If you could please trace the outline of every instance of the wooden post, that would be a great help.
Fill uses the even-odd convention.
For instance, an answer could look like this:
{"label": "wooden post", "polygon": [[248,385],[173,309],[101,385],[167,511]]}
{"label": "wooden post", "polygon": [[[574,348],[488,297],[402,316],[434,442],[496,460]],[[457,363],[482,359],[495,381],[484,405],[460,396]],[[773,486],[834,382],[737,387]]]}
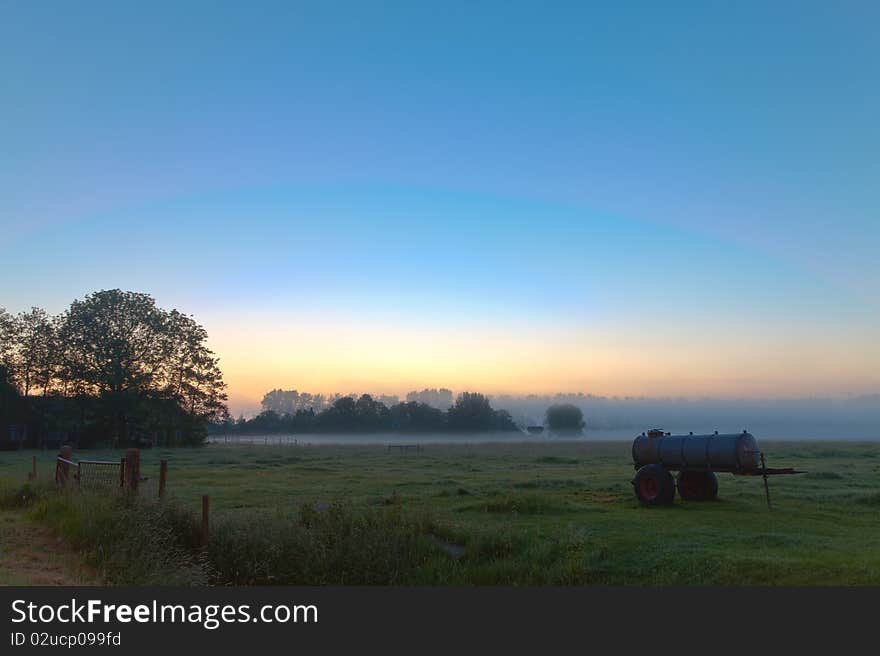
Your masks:
{"label": "wooden post", "polygon": [[31,471],[28,476],[28,480],[36,480],[37,476],[37,471],[36,456],[32,456],[32,467]]}
{"label": "wooden post", "polygon": [[137,494],[140,475],[140,456],[139,449],[135,448],[131,448],[126,451],[125,462],[125,486],[128,491]]}
{"label": "wooden post", "polygon": [[125,458],[123,457],[120,461],[120,470],[119,483],[120,489],[124,489],[125,485]]}
{"label": "wooden post", "polygon": [[[68,462],[58,462],[56,478],[59,483],[64,487],[66,487],[70,472],[70,466]],[[68,445],[62,445],[58,456],[66,461],[72,460],[72,447]]]}
{"label": "wooden post", "polygon": [[203,547],[207,546],[209,538],[209,495],[202,495],[202,515],[201,538],[201,543]]}
{"label": "wooden post", "polygon": [[163,498],[165,493],[166,482],[167,476],[167,460],[162,459],[164,460],[160,460],[159,487],[158,492],[159,498]]}

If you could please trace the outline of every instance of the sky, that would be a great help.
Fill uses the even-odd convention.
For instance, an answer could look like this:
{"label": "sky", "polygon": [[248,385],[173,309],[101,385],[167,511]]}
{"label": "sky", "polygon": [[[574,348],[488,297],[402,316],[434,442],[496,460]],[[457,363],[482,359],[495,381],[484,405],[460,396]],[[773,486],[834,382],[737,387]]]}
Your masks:
{"label": "sky", "polygon": [[431,385],[499,393],[589,392],[593,394],[757,398],[860,395],[880,392],[880,84],[879,4],[872,2],[632,2],[608,3],[437,2],[0,2],[0,305],[15,313],[36,304],[54,313],[93,290],[119,288],[151,293],[160,305],[190,313],[206,327],[229,386],[231,410],[254,409],[265,391],[277,387],[321,391],[399,393]]}

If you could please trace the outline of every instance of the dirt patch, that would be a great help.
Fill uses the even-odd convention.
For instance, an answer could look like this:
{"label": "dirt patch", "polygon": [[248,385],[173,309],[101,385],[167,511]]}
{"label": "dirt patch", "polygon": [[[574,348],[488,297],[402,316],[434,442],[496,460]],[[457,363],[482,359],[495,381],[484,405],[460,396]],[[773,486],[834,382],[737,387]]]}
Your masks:
{"label": "dirt patch", "polygon": [[62,541],[55,537],[50,529],[28,519],[19,511],[0,511],[0,585],[48,586],[59,585],[100,585],[100,580],[96,573],[84,564],[80,556]]}

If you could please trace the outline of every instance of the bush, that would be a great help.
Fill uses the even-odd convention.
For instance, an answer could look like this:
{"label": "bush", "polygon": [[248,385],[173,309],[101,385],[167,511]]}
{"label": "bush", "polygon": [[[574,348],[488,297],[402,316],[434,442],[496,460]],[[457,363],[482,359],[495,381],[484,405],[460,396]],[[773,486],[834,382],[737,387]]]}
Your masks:
{"label": "bush", "polygon": [[585,425],[581,409],[575,405],[566,403],[553,405],[548,408],[546,412],[546,419],[548,427],[552,430],[557,431],[581,431]]}

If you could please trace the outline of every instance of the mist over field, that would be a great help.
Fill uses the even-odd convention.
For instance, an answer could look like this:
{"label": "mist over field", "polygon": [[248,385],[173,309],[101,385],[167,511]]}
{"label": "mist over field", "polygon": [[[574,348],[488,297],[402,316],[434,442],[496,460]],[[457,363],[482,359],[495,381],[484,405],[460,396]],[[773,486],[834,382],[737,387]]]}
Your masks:
{"label": "mist over field", "polygon": [[587,436],[597,438],[627,438],[654,426],[674,432],[736,432],[746,429],[758,436],[771,439],[880,439],[880,395],[869,395],[842,399],[820,398],[786,399],[684,399],[616,398],[573,394],[548,396],[495,396],[492,400],[496,407],[508,410],[517,422],[524,425],[541,424],[544,413],[549,404],[563,402],[576,404],[584,413]]}
{"label": "mist over field", "polygon": [[[378,430],[369,435],[354,435],[349,432],[324,431],[313,439],[322,442],[344,443],[375,442],[397,443],[514,441],[537,439],[629,439],[647,429],[657,427],[677,433],[737,432],[747,430],[764,439],[841,439],[880,440],[880,395],[776,399],[661,398],[639,397],[610,397],[579,393],[568,394],[486,395],[493,408],[507,412],[519,430],[487,433],[455,433],[427,430],[400,430],[385,434]],[[310,394],[293,391],[273,390],[263,398],[262,409],[283,416],[310,408],[324,409],[343,396],[339,394]],[[407,392],[404,398],[386,394],[374,394],[370,397],[390,409],[402,400],[420,402],[439,410],[445,410],[454,404],[455,394],[446,388]],[[549,407],[562,404],[572,404],[583,412],[584,431],[575,435],[554,433],[548,426],[546,413]],[[527,427],[542,426],[547,429],[541,435],[528,434]],[[348,393],[346,397],[359,398],[360,393]],[[312,432],[292,429],[291,434]],[[277,435],[279,431],[269,429],[268,433]]]}

